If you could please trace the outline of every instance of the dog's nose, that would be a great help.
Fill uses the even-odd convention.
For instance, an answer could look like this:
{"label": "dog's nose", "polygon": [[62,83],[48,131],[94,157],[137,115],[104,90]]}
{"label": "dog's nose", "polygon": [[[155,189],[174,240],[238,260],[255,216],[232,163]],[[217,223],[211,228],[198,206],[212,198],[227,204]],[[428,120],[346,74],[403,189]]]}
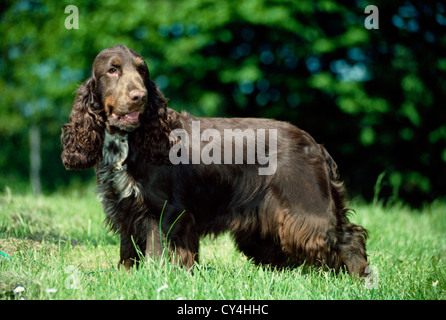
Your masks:
{"label": "dog's nose", "polygon": [[144,101],[145,99],[145,92],[140,90],[132,90],[129,94],[129,96],[130,100],[134,103],[140,103]]}

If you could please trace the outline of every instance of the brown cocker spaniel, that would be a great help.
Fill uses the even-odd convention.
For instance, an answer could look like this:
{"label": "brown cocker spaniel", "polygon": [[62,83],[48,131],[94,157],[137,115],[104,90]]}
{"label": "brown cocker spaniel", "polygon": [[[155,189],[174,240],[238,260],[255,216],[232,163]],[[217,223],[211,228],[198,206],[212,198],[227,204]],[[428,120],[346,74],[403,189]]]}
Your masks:
{"label": "brown cocker spaniel", "polygon": [[170,259],[187,268],[191,268],[198,259],[200,236],[229,231],[241,251],[256,262],[282,267],[306,264],[333,268],[336,272],[345,267],[351,274],[364,276],[367,265],[366,244],[367,232],[363,227],[349,222],[344,202],[344,189],[338,178],[337,166],[324,147],[316,143],[308,133],[288,123],[265,119],[243,118],[199,118],[167,108],[166,99],[150,79],[148,67],[140,54],[122,45],[118,45],[102,51],[94,60],[92,75],[78,89],[68,124],[62,127],[63,163],[67,169],[82,169],[94,167],[97,175],[98,190],[109,227],[121,236],[120,261],[128,270],[138,259],[138,249],[149,258],[170,252]]}

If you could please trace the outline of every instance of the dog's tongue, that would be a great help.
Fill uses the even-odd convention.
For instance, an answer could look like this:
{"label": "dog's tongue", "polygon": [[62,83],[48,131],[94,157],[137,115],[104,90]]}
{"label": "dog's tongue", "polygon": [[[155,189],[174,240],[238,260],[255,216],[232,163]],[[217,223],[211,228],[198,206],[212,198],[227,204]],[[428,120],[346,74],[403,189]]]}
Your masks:
{"label": "dog's tongue", "polygon": [[131,120],[135,120],[138,119],[139,115],[139,113],[140,112],[136,111],[125,115],[125,117]]}

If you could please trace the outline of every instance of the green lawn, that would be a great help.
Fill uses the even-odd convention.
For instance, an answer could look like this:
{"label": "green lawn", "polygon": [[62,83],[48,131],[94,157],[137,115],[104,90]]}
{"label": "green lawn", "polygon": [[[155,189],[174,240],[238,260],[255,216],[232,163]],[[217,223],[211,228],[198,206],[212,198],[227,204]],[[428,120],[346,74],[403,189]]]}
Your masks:
{"label": "green lawn", "polygon": [[215,239],[206,238],[202,240],[200,250],[200,265],[195,268],[193,273],[164,264],[154,262],[146,263],[138,270],[133,270],[128,274],[121,270],[116,270],[119,253],[118,237],[108,232],[104,227],[102,210],[94,192],[94,186],[79,193],[70,192],[41,197],[13,194],[4,190],[0,195],[0,299],[224,299],[446,299],[446,275],[445,261],[446,251],[446,203],[437,201],[419,211],[400,205],[385,207],[354,203],[350,204],[357,212],[351,219],[355,222],[364,225],[369,231],[368,251],[374,277],[364,281],[356,280],[343,273],[337,275],[314,268],[299,267],[295,269],[278,271],[255,266],[236,250],[230,236],[226,234]]}

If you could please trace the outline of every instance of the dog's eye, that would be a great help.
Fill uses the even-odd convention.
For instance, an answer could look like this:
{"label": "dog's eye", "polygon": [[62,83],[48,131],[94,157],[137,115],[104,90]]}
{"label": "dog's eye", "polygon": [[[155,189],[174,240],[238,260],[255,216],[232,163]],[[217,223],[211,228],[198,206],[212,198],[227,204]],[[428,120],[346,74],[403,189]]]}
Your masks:
{"label": "dog's eye", "polygon": [[140,69],[139,67],[139,72],[142,77],[145,77],[147,74],[147,69],[146,69],[142,67]]}
{"label": "dog's eye", "polygon": [[116,74],[117,73],[117,69],[114,67],[110,67],[112,68],[109,68],[107,72],[110,74]]}

